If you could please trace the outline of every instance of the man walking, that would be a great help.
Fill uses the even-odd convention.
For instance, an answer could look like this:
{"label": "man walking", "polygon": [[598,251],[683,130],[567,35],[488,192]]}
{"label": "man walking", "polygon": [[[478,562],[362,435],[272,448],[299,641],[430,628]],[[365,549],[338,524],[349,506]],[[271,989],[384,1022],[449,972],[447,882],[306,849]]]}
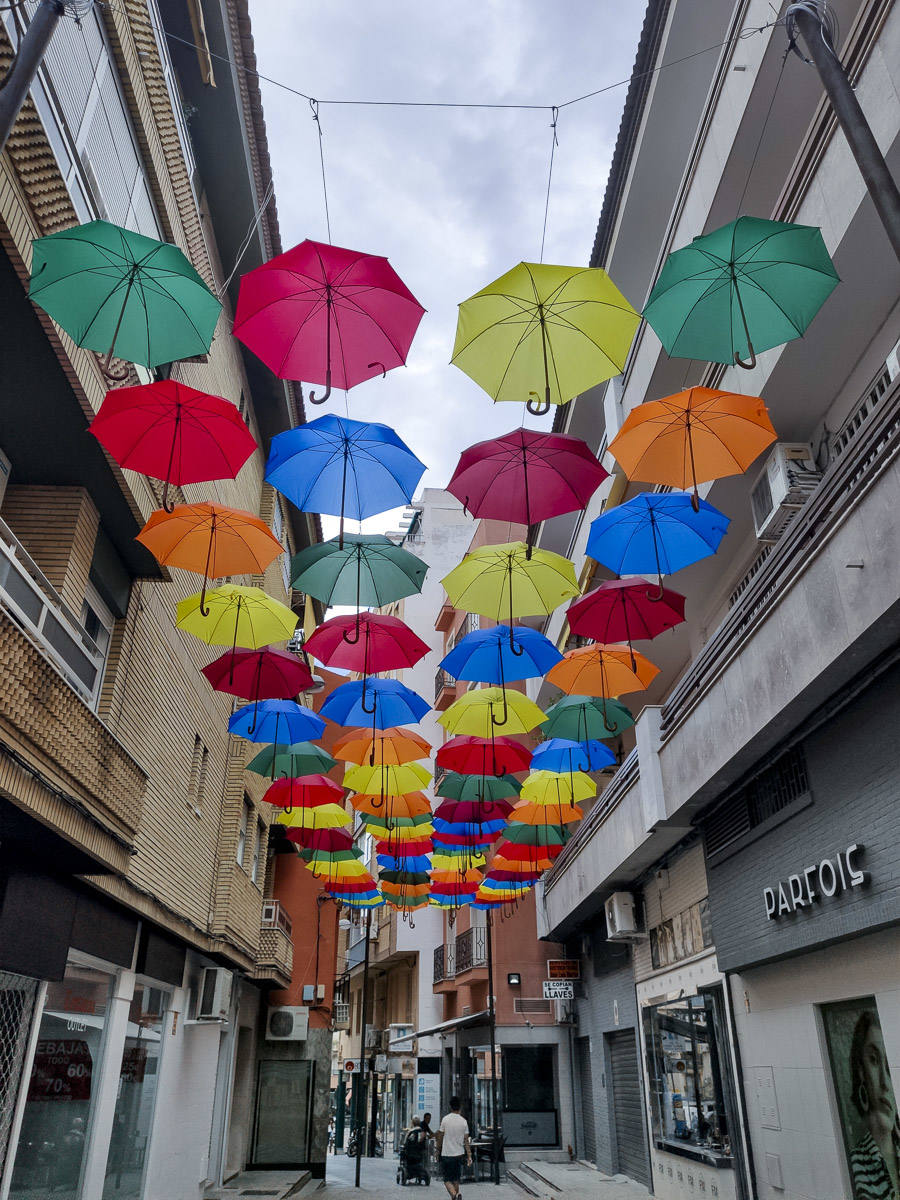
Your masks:
{"label": "man walking", "polygon": [[451,1200],[460,1200],[461,1193],[459,1188],[463,1159],[471,1166],[472,1156],[468,1124],[460,1114],[460,1099],[455,1096],[450,1099],[450,1111],[442,1120],[436,1137],[441,1166],[442,1177]]}

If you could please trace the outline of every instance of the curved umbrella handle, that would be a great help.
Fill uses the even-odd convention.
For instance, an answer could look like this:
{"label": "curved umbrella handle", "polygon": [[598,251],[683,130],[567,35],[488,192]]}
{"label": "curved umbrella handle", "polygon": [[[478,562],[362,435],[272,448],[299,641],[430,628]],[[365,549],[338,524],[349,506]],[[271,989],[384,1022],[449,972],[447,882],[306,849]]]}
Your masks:
{"label": "curved umbrella handle", "polygon": [[162,498],[162,507],[165,512],[171,514],[174,510],[175,504],[168,501],[168,493],[170,484],[168,479],[164,481],[164,486]]}
{"label": "curved umbrella handle", "polygon": [[365,683],[364,683],[362,692],[361,705],[363,711],[370,715],[375,715],[377,708],[377,693],[373,691],[373,705],[370,709],[366,703],[366,696]]}
{"label": "curved umbrella handle", "polygon": [[130,367],[126,364],[117,370],[112,369],[110,365],[112,354],[112,348],[104,357],[100,359],[100,368],[103,375],[108,381],[115,382],[121,382],[127,379],[130,373]]}
{"label": "curved umbrella handle", "polygon": [[331,372],[329,368],[326,375],[326,391],[318,398],[314,392],[310,391],[307,398],[311,404],[316,405],[324,404],[330,397],[332,393]]}
{"label": "curved umbrella handle", "polygon": [[510,629],[510,650],[513,655],[520,658],[525,652],[525,647],[521,646],[517,647],[514,637],[514,628],[511,624]]}
{"label": "curved umbrella handle", "polygon": [[757,364],[757,360],[755,352],[751,344],[750,347],[750,358],[745,362],[741,357],[739,353],[735,352],[734,357],[734,361],[736,365],[744,369],[750,370],[754,369]]}
{"label": "curved umbrella handle", "polygon": [[529,395],[538,398],[534,400],[530,399],[526,402],[526,409],[531,415],[538,416],[546,415],[550,411],[551,405],[549,397],[549,387],[542,403],[538,397],[538,393],[530,391]]}
{"label": "curved umbrella handle", "polygon": [[199,610],[202,617],[208,617],[210,614],[210,610],[205,605],[207,585],[208,580],[205,574],[201,592]]}
{"label": "curved umbrella handle", "polygon": [[383,363],[379,361],[375,361],[367,364],[368,369],[375,367],[381,367],[381,372],[382,378],[385,378],[387,369]]}
{"label": "curved umbrella handle", "polygon": [[348,636],[348,631],[344,630],[342,633],[342,640],[349,645],[355,645],[359,642],[361,633],[360,616],[358,612],[357,617],[355,631],[355,636]]}
{"label": "curved umbrella handle", "polygon": [[494,715],[494,705],[492,701],[491,705],[491,720],[492,726],[501,727],[507,724],[508,718],[508,709],[505,686],[502,688],[503,700],[503,716],[502,720],[498,720]]}

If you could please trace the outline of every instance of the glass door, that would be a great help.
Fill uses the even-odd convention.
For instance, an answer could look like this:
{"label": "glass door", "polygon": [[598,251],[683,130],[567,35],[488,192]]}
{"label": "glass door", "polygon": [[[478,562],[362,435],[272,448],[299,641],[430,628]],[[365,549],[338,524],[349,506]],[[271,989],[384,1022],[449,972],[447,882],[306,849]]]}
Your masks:
{"label": "glass door", "polygon": [[[309,1161],[309,1138],[313,1065],[309,1060],[264,1060],[259,1062],[257,1103],[252,1160],[255,1166],[287,1166],[303,1165]],[[359,1076],[354,1076],[354,1087],[358,1084]]]}

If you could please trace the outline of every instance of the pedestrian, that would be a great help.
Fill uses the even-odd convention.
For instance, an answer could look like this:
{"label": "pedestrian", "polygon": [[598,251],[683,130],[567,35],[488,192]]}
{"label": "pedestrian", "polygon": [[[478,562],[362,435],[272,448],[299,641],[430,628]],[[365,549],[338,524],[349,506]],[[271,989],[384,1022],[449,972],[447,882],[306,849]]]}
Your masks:
{"label": "pedestrian", "polygon": [[460,1098],[454,1095],[450,1100],[450,1112],[442,1119],[437,1136],[437,1147],[440,1158],[442,1178],[451,1200],[460,1200],[461,1194],[459,1185],[464,1157],[468,1166],[472,1165],[472,1155],[468,1123],[460,1114]]}

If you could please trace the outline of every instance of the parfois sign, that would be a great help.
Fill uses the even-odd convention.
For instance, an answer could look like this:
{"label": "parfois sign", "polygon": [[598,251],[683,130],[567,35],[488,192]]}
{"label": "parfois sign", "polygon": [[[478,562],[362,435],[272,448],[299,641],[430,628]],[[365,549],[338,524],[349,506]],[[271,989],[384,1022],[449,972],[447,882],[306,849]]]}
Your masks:
{"label": "parfois sign", "polygon": [[827,857],[789,876],[775,885],[764,887],[763,894],[767,918],[771,920],[811,907],[840,893],[864,885],[868,879],[868,873],[858,868],[857,860],[864,850],[862,845],[854,843],[832,857]]}

